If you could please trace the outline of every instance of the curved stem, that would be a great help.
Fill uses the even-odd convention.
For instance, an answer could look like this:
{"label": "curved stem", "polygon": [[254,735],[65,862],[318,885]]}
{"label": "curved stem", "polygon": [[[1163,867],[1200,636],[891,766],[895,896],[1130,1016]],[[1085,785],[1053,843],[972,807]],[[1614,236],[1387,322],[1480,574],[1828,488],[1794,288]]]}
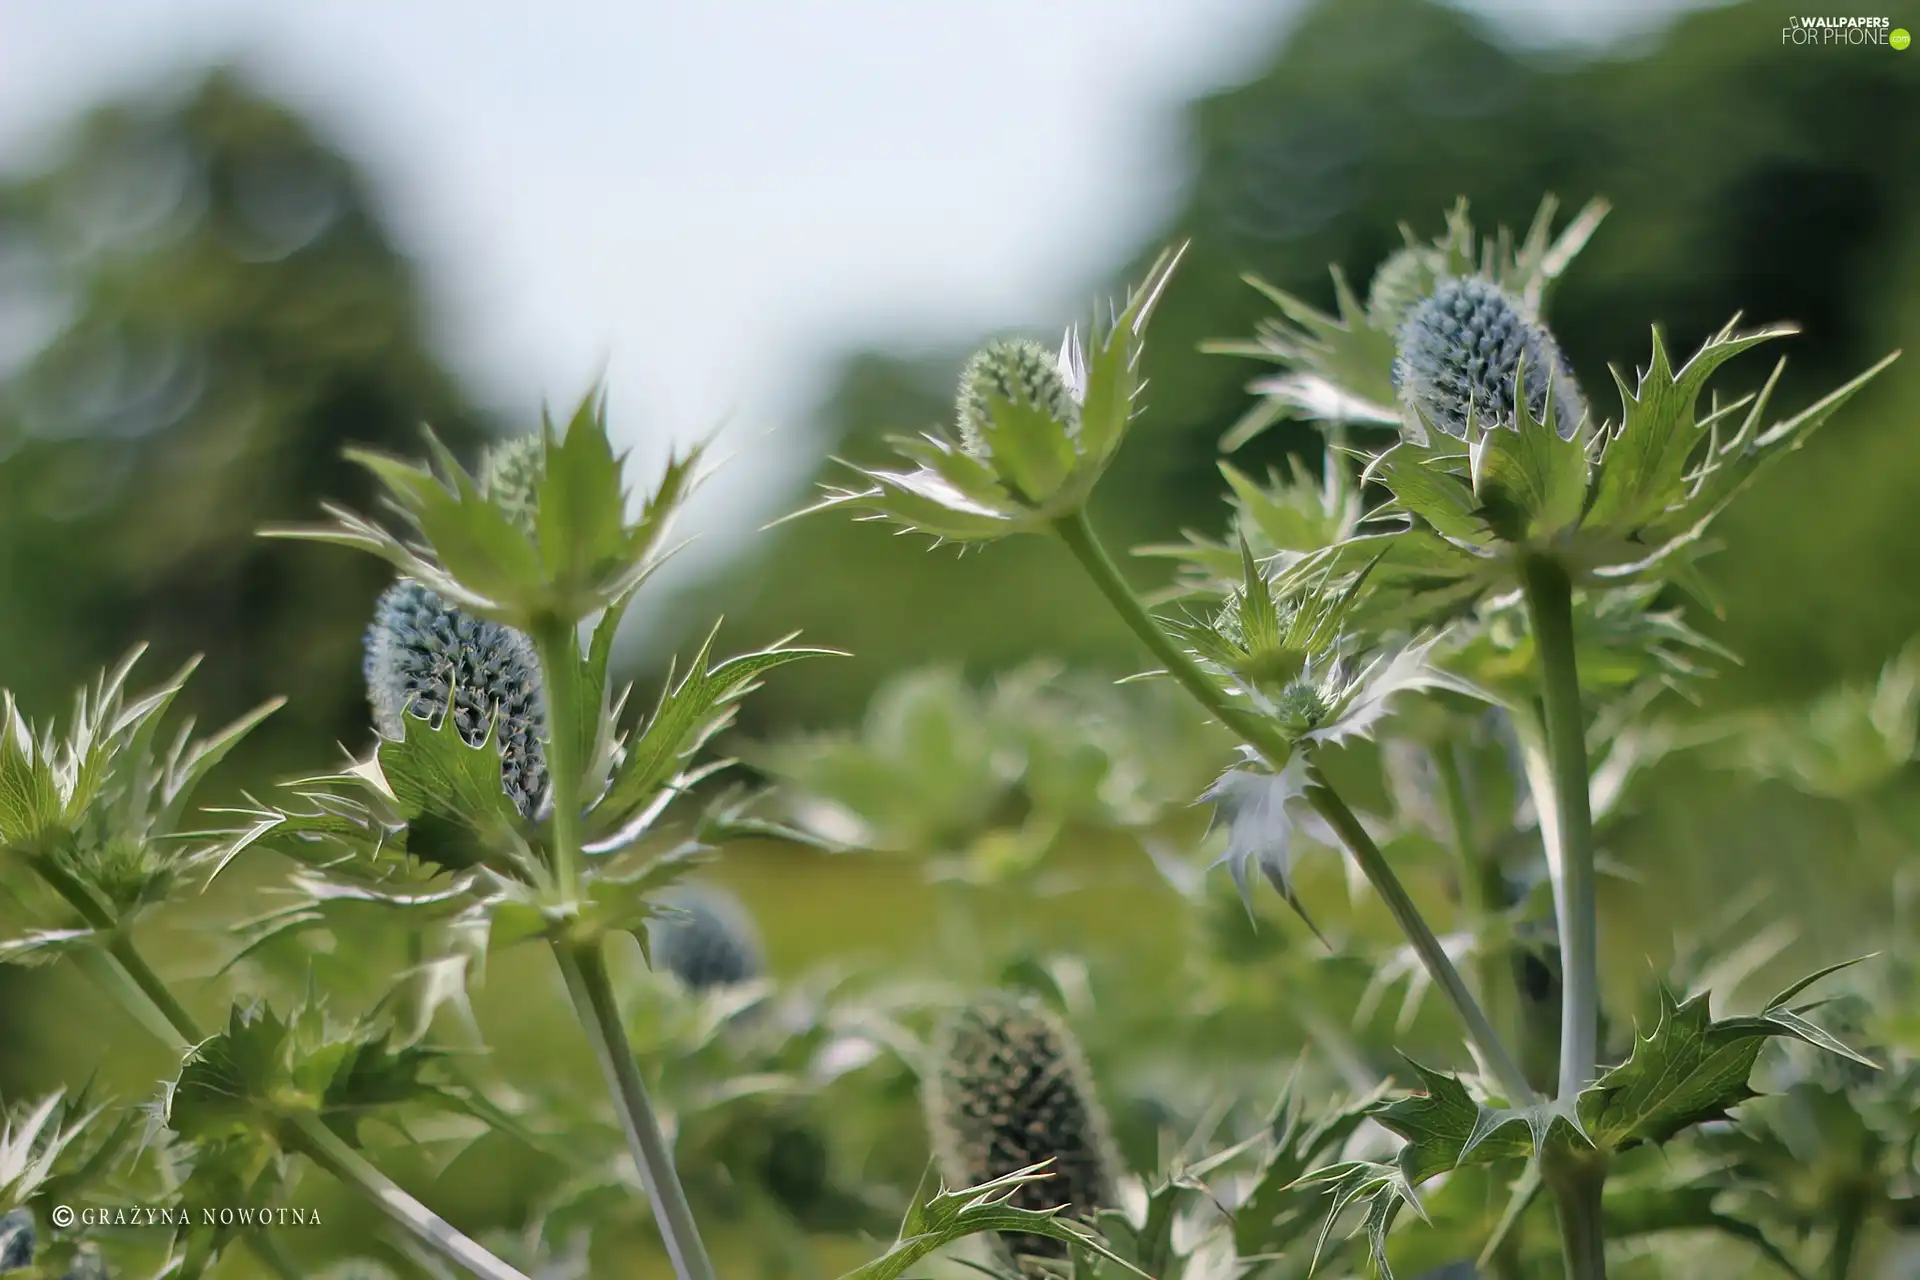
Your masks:
{"label": "curved stem", "polygon": [[552,947],[578,1014],[588,1034],[626,1132],[629,1147],[648,1194],[658,1228],[679,1280],[716,1280],[716,1274],[707,1255],[665,1139],[627,1039],[598,940],[571,942],[555,939]]}
{"label": "curved stem", "polygon": [[282,1137],[289,1149],[302,1154],[345,1184],[354,1187],[394,1222],[444,1256],[484,1280],[529,1280],[525,1275],[493,1255],[431,1211],[389,1179],[309,1112],[288,1117]]}
{"label": "curved stem", "polygon": [[[1512,1102],[1532,1103],[1536,1096],[1470,991],[1372,838],[1316,768],[1310,768],[1307,798],[1340,836],[1355,861],[1398,922],[1435,983],[1454,1006],[1476,1048]],[[1129,586],[1081,511],[1056,522],[1054,528],[1110,604],[1171,675],[1209,712],[1261,754],[1271,768],[1284,768],[1295,748],[1274,725],[1234,704],[1227,693],[1161,628]]]}
{"label": "curved stem", "polygon": [[1437,986],[1455,1008],[1465,1025],[1470,1039],[1511,1101],[1525,1105],[1535,1101],[1534,1092],[1429,926],[1376,845],[1352,811],[1330,787],[1316,765],[1308,765],[1308,800],[1339,836],[1412,945]]}
{"label": "curved stem", "polygon": [[1551,820],[1553,830],[1546,840],[1558,919],[1563,984],[1559,1092],[1562,1102],[1576,1097],[1595,1077],[1597,1062],[1598,987],[1597,920],[1589,773],[1573,628],[1571,583],[1563,567],[1545,558],[1530,558],[1523,567],[1524,592],[1540,663],[1542,703],[1552,801],[1550,811],[1536,783],[1536,800],[1544,834]]}

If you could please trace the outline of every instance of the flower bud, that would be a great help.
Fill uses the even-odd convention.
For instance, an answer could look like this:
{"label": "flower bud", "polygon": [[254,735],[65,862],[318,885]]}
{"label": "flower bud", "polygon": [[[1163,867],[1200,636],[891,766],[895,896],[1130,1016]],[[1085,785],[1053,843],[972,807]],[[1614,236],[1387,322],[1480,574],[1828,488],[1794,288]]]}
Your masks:
{"label": "flower bud", "polygon": [[993,399],[1038,410],[1051,420],[1070,431],[1078,425],[1080,407],[1062,373],[1058,358],[1037,343],[1022,339],[997,340],[976,353],[963,369],[957,397],[958,425],[964,447],[975,456],[988,458]]}
{"label": "flower bud", "polygon": [[532,819],[544,800],[548,781],[542,739],[547,729],[537,655],[528,637],[499,623],[472,618],[417,582],[402,579],[382,594],[365,639],[364,673],[377,732],[389,739],[403,739],[407,717],[439,724],[446,713],[451,692],[455,729],[470,747],[483,743],[497,716],[495,739],[501,755],[502,787],[520,814]]}
{"label": "flower bud", "polygon": [[751,981],[765,971],[761,950],[752,920],[735,898],[710,889],[686,886],[661,895],[660,902],[685,914],[655,917],[649,924],[650,955],[655,968],[673,974],[694,992]]}
{"label": "flower bud", "polygon": [[1485,278],[1464,277],[1445,280],[1409,313],[1397,332],[1398,354],[1393,371],[1396,390],[1418,422],[1457,439],[1468,439],[1470,420],[1477,431],[1515,426],[1516,376],[1524,364],[1525,406],[1534,421],[1545,419],[1551,389],[1553,427],[1564,440],[1572,437],[1586,409],[1552,335],[1515,300]]}
{"label": "flower bud", "polygon": [[536,434],[500,441],[490,446],[482,456],[477,480],[481,492],[497,505],[514,525],[531,537],[535,530],[539,490],[545,474],[545,449],[543,437]]}
{"label": "flower bud", "polygon": [[[1112,1207],[1115,1196],[1115,1163],[1107,1122],[1093,1094],[1082,1053],[1070,1033],[1050,1012],[1033,1002],[998,992],[950,1017],[937,1039],[926,1099],[930,1131],[948,1183],[955,1188],[979,1185],[1051,1158],[1046,1178],[1018,1187],[1008,1203],[1036,1211],[1065,1205],[1065,1213],[1085,1220],[1097,1209]],[[1002,1233],[1001,1244],[1011,1257],[1066,1258],[1064,1243],[1021,1233]]]}

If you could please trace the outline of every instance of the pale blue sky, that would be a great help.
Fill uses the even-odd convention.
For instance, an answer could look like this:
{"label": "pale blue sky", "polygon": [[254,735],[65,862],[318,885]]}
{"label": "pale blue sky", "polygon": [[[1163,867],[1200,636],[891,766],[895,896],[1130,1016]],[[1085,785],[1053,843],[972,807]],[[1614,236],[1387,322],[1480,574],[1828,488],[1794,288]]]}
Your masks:
{"label": "pale blue sky", "polygon": [[[543,397],[566,402],[605,369],[617,426],[646,467],[670,439],[689,439],[724,419],[735,464],[718,486],[734,529],[757,525],[807,442],[799,431],[832,354],[871,342],[914,347],[1010,327],[1048,328],[1075,311],[1115,257],[1153,231],[1179,188],[1175,107],[1200,91],[1230,83],[1266,51],[1292,5],[1265,0],[706,0],[698,2],[407,0],[0,0],[0,165],[23,163],[67,115],[102,94],[153,82],[171,69],[233,55],[317,118],[377,176],[403,244],[424,263],[450,360],[503,407],[530,413]],[[1593,39],[1646,29],[1679,0],[1482,0],[1475,5],[1535,39]]]}

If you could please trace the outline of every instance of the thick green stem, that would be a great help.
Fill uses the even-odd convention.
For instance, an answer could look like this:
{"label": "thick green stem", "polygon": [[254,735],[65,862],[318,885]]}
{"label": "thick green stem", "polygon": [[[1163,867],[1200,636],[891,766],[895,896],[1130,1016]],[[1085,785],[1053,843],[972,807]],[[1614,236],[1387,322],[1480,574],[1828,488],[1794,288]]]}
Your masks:
{"label": "thick green stem", "polygon": [[1607,1168],[1605,1157],[1592,1152],[1566,1153],[1548,1156],[1543,1165],[1543,1176],[1554,1198],[1567,1280],[1605,1280],[1606,1268],[1602,1200]]}
{"label": "thick green stem", "polygon": [[1563,986],[1561,1028],[1559,1098],[1570,1101],[1593,1080],[1597,1068],[1598,992],[1597,916],[1589,773],[1572,616],[1572,586],[1564,569],[1554,561],[1536,556],[1523,565],[1523,585],[1540,664],[1546,746],[1551,777],[1552,805],[1538,803],[1544,798],[1535,790],[1544,833],[1551,821],[1554,833],[1546,839],[1558,924]]}
{"label": "thick green stem", "polygon": [[1862,1231],[1866,1224],[1868,1205],[1867,1195],[1862,1189],[1850,1189],[1841,1197],[1836,1209],[1836,1223],[1833,1240],[1828,1254],[1826,1272],[1827,1280],[1851,1280]]}
{"label": "thick green stem", "polygon": [[658,1228],[679,1280],[716,1280],[673,1161],[625,1033],[599,942],[554,940],[554,950],[578,1015],[588,1034],[626,1132],[629,1147],[648,1194]]}
{"label": "thick green stem", "polygon": [[545,748],[550,790],[553,835],[551,853],[553,871],[561,896],[571,902],[578,893],[581,842],[579,832],[580,793],[584,762],[577,758],[580,735],[574,720],[576,701],[574,686],[578,675],[579,649],[575,624],[557,619],[547,619],[532,634],[540,661],[549,732]]}
{"label": "thick green stem", "polygon": [[[1309,800],[1340,835],[1349,852],[1396,919],[1435,983],[1459,1013],[1471,1041],[1512,1101],[1530,1104],[1536,1096],[1374,841],[1318,771],[1310,770]],[[1176,681],[1206,709],[1277,769],[1284,766],[1295,750],[1275,725],[1233,703],[1228,694],[1155,621],[1113,563],[1083,511],[1055,522],[1055,529],[1110,604]]]}
{"label": "thick green stem", "polygon": [[345,1184],[355,1188],[398,1225],[429,1246],[483,1280],[528,1280],[521,1272],[509,1266],[436,1215],[385,1176],[311,1113],[300,1113],[287,1118],[281,1135],[288,1148],[299,1152]]}

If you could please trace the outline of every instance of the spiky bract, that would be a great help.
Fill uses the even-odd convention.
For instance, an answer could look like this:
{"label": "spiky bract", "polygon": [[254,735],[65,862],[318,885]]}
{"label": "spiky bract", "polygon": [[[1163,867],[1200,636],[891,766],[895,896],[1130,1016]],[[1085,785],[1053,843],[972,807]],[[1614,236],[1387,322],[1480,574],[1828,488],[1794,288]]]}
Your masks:
{"label": "spiky bract", "polygon": [[1533,419],[1545,421],[1551,392],[1552,424],[1562,439],[1571,439],[1583,416],[1585,408],[1552,335],[1517,300],[1483,277],[1461,277],[1446,280],[1408,313],[1398,330],[1394,382],[1406,408],[1416,419],[1410,426],[1426,425],[1456,439],[1467,439],[1493,427],[1512,427],[1516,419],[1516,377],[1523,379],[1527,407]]}
{"label": "spiky bract", "polygon": [[501,758],[501,784],[519,813],[533,818],[546,797],[548,776],[542,740],[547,728],[537,654],[526,635],[498,623],[477,619],[454,607],[430,589],[410,580],[401,580],[382,594],[365,639],[364,671],[377,732],[389,739],[403,738],[408,716],[438,724],[452,700],[455,726],[468,745],[479,746],[492,730]]}
{"label": "spiky bract", "polygon": [[[929,1128],[949,1186],[975,1186],[1050,1159],[1049,1177],[1018,1188],[1009,1203],[1036,1211],[1065,1205],[1064,1212],[1081,1219],[1114,1204],[1116,1164],[1106,1119],[1093,1092],[1083,1055],[1068,1029],[1052,1014],[1034,1002],[999,992],[978,1000],[949,1018],[940,1031],[925,1088]],[[1005,1233],[1000,1242],[1010,1257],[1063,1258],[1065,1244],[1032,1235]]]}

